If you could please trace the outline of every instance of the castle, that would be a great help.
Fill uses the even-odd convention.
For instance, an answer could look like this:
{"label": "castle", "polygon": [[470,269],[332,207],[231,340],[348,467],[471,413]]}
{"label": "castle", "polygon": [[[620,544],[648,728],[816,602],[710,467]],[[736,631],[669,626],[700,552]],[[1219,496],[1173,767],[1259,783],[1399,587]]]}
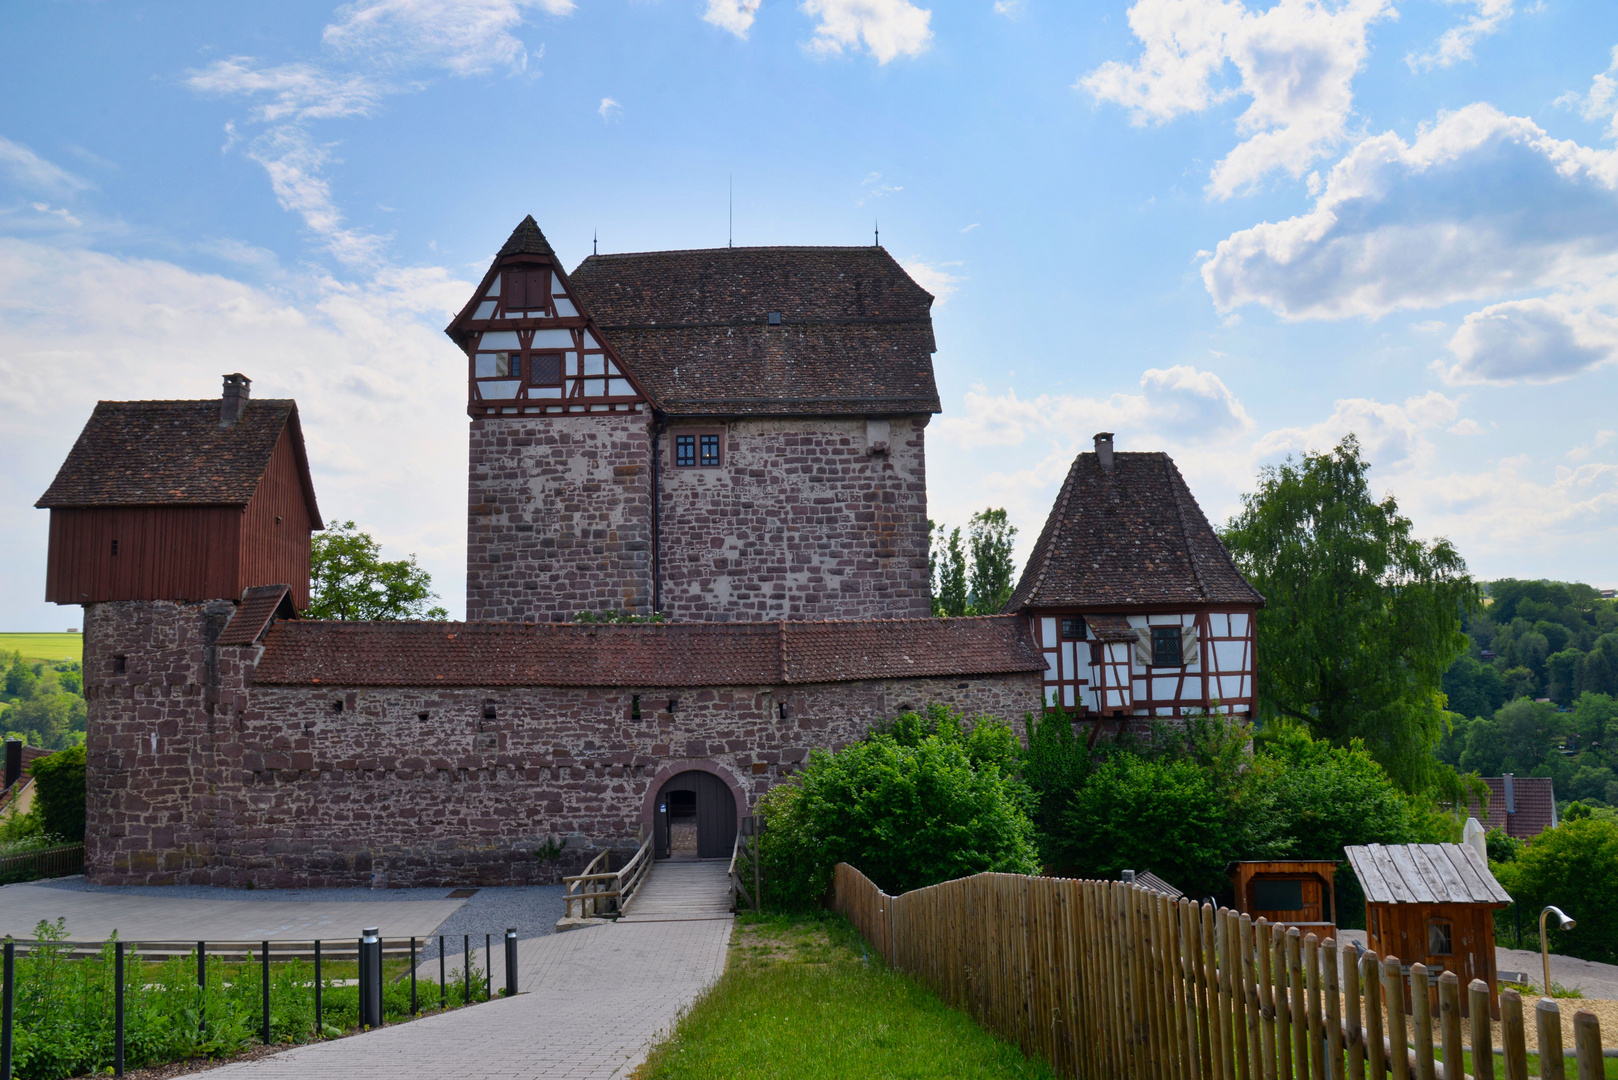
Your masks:
{"label": "castle", "polygon": [[[553,880],[604,848],[632,848],[648,834],[665,857],[689,834],[700,857],[729,856],[740,818],[819,747],[841,747],[898,712],[934,702],[1016,723],[1045,709],[1064,710],[1099,730],[1202,709],[1252,712],[1254,614],[1264,601],[1239,574],[1166,454],[1114,452],[1109,434],[1076,459],[1004,615],[931,619],[924,432],[938,405],[929,297],[881,247],[778,247],[593,255],[568,274],[531,217],[518,226],[446,333],[466,354],[469,427],[467,622],[362,623],[307,621],[310,533],[322,527],[294,401],[252,399],[247,378],[231,374],[218,401],[100,402],[40,505],[52,513],[46,599],[84,607],[88,809],[86,873],[93,882],[288,885],[525,884]],[[602,623],[619,612],[663,621]]]}

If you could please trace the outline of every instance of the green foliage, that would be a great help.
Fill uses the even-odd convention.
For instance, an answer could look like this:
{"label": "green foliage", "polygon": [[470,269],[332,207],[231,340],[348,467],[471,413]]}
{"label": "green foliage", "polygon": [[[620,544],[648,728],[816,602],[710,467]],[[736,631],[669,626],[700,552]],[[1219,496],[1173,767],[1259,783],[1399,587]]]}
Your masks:
{"label": "green foliage", "polygon": [[922,716],[905,716],[836,753],[813,750],[807,768],[792,781],[774,788],[760,804],[766,827],[761,844],[767,907],[804,909],[823,899],[837,862],[850,863],[892,894],[984,871],[1037,872],[1026,789],[1002,767],[1016,736],[991,718],[978,718],[969,731],[949,712],[935,709]]}
{"label": "green foliage", "polygon": [[1612,901],[1618,894],[1618,823],[1592,817],[1569,821],[1536,837],[1512,862],[1493,864],[1498,880],[1524,912],[1525,931],[1531,914],[1534,918],[1544,905],[1556,905],[1577,921],[1577,928],[1571,931],[1548,930],[1550,949],[1554,952],[1607,963],[1618,961],[1618,905]]}
{"label": "green foliage", "polygon": [[979,615],[997,614],[1003,610],[1014,590],[1016,569],[1012,559],[1016,528],[1010,524],[1005,509],[989,508],[974,514],[969,523],[970,548],[972,561],[969,593],[972,610]]}
{"label": "green foliage", "polygon": [[1477,590],[1459,553],[1446,541],[1420,542],[1391,494],[1377,502],[1370,493],[1367,462],[1352,434],[1332,450],[1263,470],[1257,491],[1244,497],[1244,509],[1227,526],[1223,537],[1235,560],[1269,603],[1258,615],[1259,706],[1261,719],[1287,718],[1306,723],[1315,736],[1344,747],[1357,737],[1404,790],[1460,793],[1460,781],[1432,755],[1447,724],[1441,678],[1468,646],[1461,620],[1477,604]]}
{"label": "green foliage", "polygon": [[1273,725],[1248,753],[1249,728],[1224,717],[1192,717],[1183,728],[1164,725],[1146,739],[1109,741],[1090,749],[1073,734],[1068,716],[1053,709],[1031,732],[1022,774],[1033,794],[1041,855],[1047,866],[1067,875],[1116,879],[1124,869],[1150,870],[1195,896],[1224,894],[1228,889],[1227,864],[1238,859],[1341,859],[1343,845],[1455,839],[1455,821],[1425,800],[1404,795],[1358,740],[1343,748],[1312,738],[1301,725]]}
{"label": "green foliage", "polygon": [[[0,702],[6,736],[39,747],[59,749],[82,744],[87,721],[86,703],[82,695],[81,664],[75,660],[36,661],[27,659],[19,652],[0,651],[0,669],[4,669],[4,702]],[[8,635],[14,639],[27,635]],[[52,637],[66,635],[38,635]]]}
{"label": "green foliage", "polygon": [[935,617],[959,617],[969,614],[967,561],[961,540],[961,531],[958,527],[946,533],[945,527],[929,522],[931,540],[929,554],[930,575],[932,583],[932,612]]}
{"label": "green foliage", "polygon": [[311,568],[311,601],[306,614],[308,618],[353,620],[446,619],[449,612],[440,606],[428,606],[435,598],[429,573],[418,566],[413,554],[399,560],[386,561],[381,558],[381,546],[367,533],[358,530],[353,520],[328,524],[326,530],[312,535]]}
{"label": "green foliage", "polygon": [[[257,963],[227,962],[217,955],[207,958],[206,989],[197,988],[195,954],[158,963],[146,962],[131,948],[126,951],[125,982],[126,1066],[142,1068],[201,1057],[218,1058],[233,1055],[259,1039],[262,1025],[261,969]],[[48,1080],[109,1070],[113,1059],[114,943],[108,942],[97,956],[77,959],[70,956],[65,922],[39,922],[32,947],[16,959],[15,1075],[24,1080]],[[277,1043],[297,1043],[340,1034],[357,1026],[358,988],[336,985],[329,971],[323,973],[324,1032],[314,1032],[313,964],[299,960],[271,964],[271,1036]],[[384,982],[384,1017],[391,1022],[409,1018],[409,980]],[[438,1004],[436,984],[420,987],[424,1012]],[[484,1000],[482,974],[474,964],[471,974],[473,1001]],[[461,1003],[465,979],[459,971],[450,989],[450,1005]]]}
{"label": "green foliage", "polygon": [[653,613],[649,615],[641,615],[626,611],[612,610],[610,611],[580,611],[575,613],[573,622],[589,624],[632,624],[663,623],[666,617],[661,613]]}
{"label": "green foliage", "polygon": [[35,804],[40,812],[42,831],[62,837],[68,843],[78,843],[84,840],[86,813],[85,749],[81,746],[38,759],[29,766],[35,789]]}
{"label": "green foliage", "polygon": [[1527,846],[1519,839],[1512,837],[1503,830],[1497,828],[1488,830],[1485,835],[1485,840],[1488,858],[1491,863],[1503,863],[1514,862]]}

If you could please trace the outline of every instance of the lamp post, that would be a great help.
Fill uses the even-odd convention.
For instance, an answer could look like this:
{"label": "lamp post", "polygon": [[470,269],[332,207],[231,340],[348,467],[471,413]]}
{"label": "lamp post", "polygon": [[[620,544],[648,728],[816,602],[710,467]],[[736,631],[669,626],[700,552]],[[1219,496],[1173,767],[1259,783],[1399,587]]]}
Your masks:
{"label": "lamp post", "polygon": [[1553,913],[1559,918],[1559,929],[1570,930],[1575,929],[1576,921],[1554,906],[1545,906],[1539,915],[1539,923],[1544,979],[1544,995],[1548,998],[1552,997],[1550,969],[1546,933],[1546,916]]}

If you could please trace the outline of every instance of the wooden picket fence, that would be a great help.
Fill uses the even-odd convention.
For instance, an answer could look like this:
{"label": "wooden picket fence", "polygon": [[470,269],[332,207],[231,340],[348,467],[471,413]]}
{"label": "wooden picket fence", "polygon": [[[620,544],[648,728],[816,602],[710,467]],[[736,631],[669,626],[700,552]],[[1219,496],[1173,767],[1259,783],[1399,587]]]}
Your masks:
{"label": "wooden picket fence", "polygon": [[[1396,958],[1383,959],[1225,909],[1171,898],[1132,884],[984,873],[889,897],[853,867],[841,863],[835,871],[834,908],[850,920],[892,967],[913,976],[994,1033],[1048,1062],[1060,1075],[1091,1080],[1383,1080],[1454,1080],[1467,1074],[1445,1068],[1473,1048],[1478,1080],[1493,1080],[1497,1074],[1487,985],[1475,980],[1467,989],[1470,1019],[1464,1041],[1460,982],[1450,971],[1437,978],[1440,1043],[1434,1047],[1429,972],[1419,963],[1403,972]],[[1501,992],[1501,1073],[1503,1080],[1528,1080],[1523,1004],[1516,991]],[[1535,1007],[1542,1080],[1565,1080],[1560,1008],[1543,998]],[[1578,1080],[1605,1076],[1597,1017],[1581,1010],[1573,1017]]]}

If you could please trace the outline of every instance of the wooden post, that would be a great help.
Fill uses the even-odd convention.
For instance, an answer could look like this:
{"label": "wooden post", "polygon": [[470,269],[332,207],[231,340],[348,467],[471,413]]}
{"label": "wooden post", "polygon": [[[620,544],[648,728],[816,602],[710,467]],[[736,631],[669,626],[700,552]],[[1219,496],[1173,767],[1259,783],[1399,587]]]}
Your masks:
{"label": "wooden post", "polygon": [[1276,1037],[1276,1013],[1272,963],[1273,941],[1273,926],[1265,918],[1260,918],[1255,925],[1258,968],[1257,977],[1261,1019],[1260,1045],[1263,1064],[1263,1080],[1277,1080]]}
{"label": "wooden post", "polygon": [[1304,940],[1304,956],[1306,1003],[1311,1062],[1311,1075],[1317,1080],[1326,1080],[1324,1035],[1321,1012],[1321,990],[1318,959],[1318,937],[1311,931]]}
{"label": "wooden post", "polygon": [[1362,1026],[1362,1010],[1358,953],[1352,949],[1345,949],[1341,957],[1345,999],[1345,1036],[1348,1080],[1365,1080],[1366,1051]]}
{"label": "wooden post", "polygon": [[1292,1051],[1297,1079],[1304,1080],[1309,1076],[1310,1058],[1306,989],[1303,977],[1301,954],[1301,935],[1298,927],[1288,927],[1286,939],[1286,954],[1292,1037]]}
{"label": "wooden post", "polygon": [[1403,985],[1401,966],[1397,957],[1391,956],[1386,958],[1381,966],[1382,987],[1389,1043],[1388,1054],[1393,1080],[1409,1080],[1408,1045],[1408,1035],[1405,1017]]}
{"label": "wooden post", "polygon": [[1605,1074],[1598,1018],[1594,1014],[1584,1010],[1578,1010],[1574,1016],[1574,1037],[1578,1080],[1602,1080]]}
{"label": "wooden post", "polygon": [[1227,909],[1227,918],[1231,932],[1228,936],[1232,991],[1232,1022],[1235,1034],[1237,1080],[1254,1080],[1254,1057],[1248,1013],[1248,977],[1251,967],[1251,917]]}
{"label": "wooden post", "polygon": [[1375,953],[1368,951],[1360,956],[1361,985],[1365,1004],[1365,1022],[1364,1035],[1367,1053],[1367,1074],[1370,1080],[1383,1080],[1387,1067],[1386,1049],[1383,1036],[1383,1014],[1381,1004],[1380,964]]}
{"label": "wooden post", "polygon": [[1224,1080],[1219,1039],[1219,1026],[1214,1017],[1217,1010],[1217,998],[1214,968],[1213,925],[1212,907],[1206,903],[1200,906],[1202,950],[1199,963],[1199,1031],[1201,1039],[1204,1076],[1211,1080]]}
{"label": "wooden post", "polygon": [[1204,1074],[1198,1031],[1198,1008],[1196,970],[1198,913],[1196,907],[1187,898],[1179,900],[1181,936],[1181,961],[1183,972],[1183,1008],[1185,1073],[1189,1080],[1203,1080]]}
{"label": "wooden post", "polygon": [[1528,1074],[1524,1019],[1520,994],[1514,990],[1507,989],[1499,994],[1501,1011],[1502,1037],[1506,1080],[1530,1080]]}
{"label": "wooden post", "polygon": [[1439,995],[1439,1017],[1441,1044],[1447,1077],[1456,1080],[1463,1074],[1462,1062],[1463,1049],[1458,976],[1454,972],[1446,971],[1440,974],[1438,983]]}
{"label": "wooden post", "polygon": [[1565,1080],[1566,1076],[1560,1011],[1553,999],[1541,998],[1536,1004],[1535,1010],[1540,1062],[1540,1080]]}
{"label": "wooden post", "polygon": [[1469,985],[1470,1027],[1473,1067],[1473,1074],[1476,1080],[1495,1080],[1493,1045],[1488,984],[1475,978]]}
{"label": "wooden post", "polygon": [[1324,1022],[1326,1039],[1327,1074],[1328,1080],[1345,1080],[1344,1037],[1338,963],[1341,955],[1335,939],[1329,938],[1322,944],[1320,956],[1324,986]]}
{"label": "wooden post", "polygon": [[1423,964],[1417,963],[1412,965],[1410,976],[1413,1040],[1415,1059],[1414,1080],[1435,1080],[1436,1075],[1433,1052],[1429,972]]}
{"label": "wooden post", "polygon": [[1292,1029],[1295,1018],[1289,989],[1286,958],[1287,928],[1281,924],[1274,924],[1271,929],[1272,938],[1271,945],[1277,1019],[1276,1049],[1278,1060],[1278,1080],[1294,1080],[1294,1063]]}

